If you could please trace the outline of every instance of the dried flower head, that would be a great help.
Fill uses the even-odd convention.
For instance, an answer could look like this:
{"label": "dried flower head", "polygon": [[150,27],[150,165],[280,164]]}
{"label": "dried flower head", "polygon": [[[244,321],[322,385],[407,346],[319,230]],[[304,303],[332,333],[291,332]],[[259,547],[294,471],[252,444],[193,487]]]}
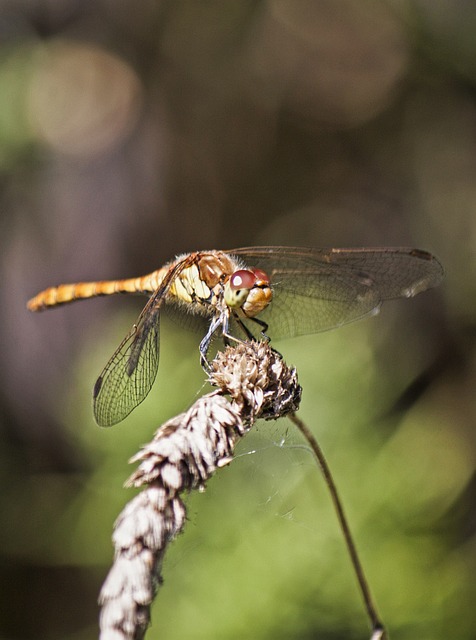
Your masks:
{"label": "dried flower head", "polygon": [[115,560],[100,593],[101,615],[101,640],[140,640],[144,636],[150,620],[150,606],[161,581],[161,565],[168,543],[182,531],[186,517],[186,510],[180,494],[197,488],[202,489],[216,470],[231,461],[236,442],[247,432],[257,418],[276,419],[298,409],[301,393],[295,370],[287,367],[279,354],[266,343],[246,342],[231,346],[220,352],[211,364],[210,381],[218,389],[201,398],[186,412],[166,422],[156,433],[152,441],[130,460],[140,464],[125,486],[146,488],[125,507],[116,522],[114,532]]}

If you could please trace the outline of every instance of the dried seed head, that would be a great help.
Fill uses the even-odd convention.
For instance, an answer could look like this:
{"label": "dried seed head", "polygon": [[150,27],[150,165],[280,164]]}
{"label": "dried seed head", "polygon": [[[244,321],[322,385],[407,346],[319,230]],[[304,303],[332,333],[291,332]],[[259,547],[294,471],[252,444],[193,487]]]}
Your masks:
{"label": "dried seed head", "polygon": [[[139,640],[143,638],[150,619],[150,605],[161,582],[161,565],[167,546],[182,530],[186,517],[185,506],[179,494],[196,488],[201,489],[216,470],[231,461],[235,444],[250,428],[256,418],[275,419],[297,409],[301,394],[295,370],[287,367],[277,352],[264,342],[248,342],[229,347],[212,361],[210,380],[219,389],[199,399],[189,410],[166,422],[156,433],[154,437],[131,461],[140,464],[127,482],[127,486],[143,487],[143,491],[127,505],[116,521],[114,534],[115,562],[101,590],[101,640]],[[226,400],[225,395],[230,395],[233,401]]]}
{"label": "dried seed head", "polygon": [[220,389],[222,393],[229,394],[240,409],[251,421],[258,418],[271,419],[276,419],[297,410],[300,402],[301,394],[301,388],[298,383],[296,370],[287,366],[278,352],[271,348],[267,342],[250,341],[227,347],[223,352],[219,352],[211,364],[210,383]]}

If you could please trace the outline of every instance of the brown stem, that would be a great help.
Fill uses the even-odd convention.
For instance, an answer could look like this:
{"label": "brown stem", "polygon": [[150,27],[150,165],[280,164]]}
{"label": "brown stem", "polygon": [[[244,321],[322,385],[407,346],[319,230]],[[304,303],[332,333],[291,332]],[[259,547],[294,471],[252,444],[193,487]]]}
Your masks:
{"label": "brown stem", "polygon": [[288,417],[299,429],[311,447],[321,470],[330,493],[333,504],[344,538],[358,582],[368,616],[370,620],[372,628],[372,635],[371,640],[389,640],[384,626],[378,615],[376,607],[371,596],[370,589],[363,570],[343,508],[338,492],[329,467],[321,448],[311,431],[306,425],[295,413],[291,413]]}

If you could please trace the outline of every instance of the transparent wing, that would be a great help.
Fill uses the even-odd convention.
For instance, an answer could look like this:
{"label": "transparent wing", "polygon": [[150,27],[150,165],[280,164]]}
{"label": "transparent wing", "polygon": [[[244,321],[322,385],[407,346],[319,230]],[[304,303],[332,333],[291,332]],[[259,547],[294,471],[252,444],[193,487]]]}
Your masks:
{"label": "transparent wing", "polygon": [[439,284],[443,276],[443,269],[437,258],[426,252],[409,248],[349,249],[318,249],[275,247],[252,247],[228,251],[237,256],[249,267],[262,268],[270,277],[273,290],[273,302],[258,318],[269,324],[269,335],[273,338],[289,337],[331,329],[376,312],[384,300],[402,297],[410,297]]}
{"label": "transparent wing", "polygon": [[169,287],[179,273],[193,262],[194,256],[190,255],[171,269],[142,311],[137,322],[119,346],[95,383],[93,394],[93,404],[95,419],[100,426],[111,426],[123,420],[148,394],[155,380],[159,363],[159,355],[160,313]]}
{"label": "transparent wing", "polygon": [[150,304],[147,304],[137,323],[123,341],[105,367],[95,384],[93,395],[93,403],[95,419],[100,426],[110,426],[122,420],[139,404],[143,401],[150,391],[157,373],[159,361],[159,313],[143,316]]}

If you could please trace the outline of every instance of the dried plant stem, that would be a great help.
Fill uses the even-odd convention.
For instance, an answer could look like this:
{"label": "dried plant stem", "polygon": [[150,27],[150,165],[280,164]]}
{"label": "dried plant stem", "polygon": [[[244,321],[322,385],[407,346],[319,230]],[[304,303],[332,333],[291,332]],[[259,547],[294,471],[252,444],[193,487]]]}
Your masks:
{"label": "dried plant stem", "polygon": [[142,640],[150,622],[150,607],[161,581],[161,566],[168,544],[182,531],[186,518],[186,510],[180,494],[202,487],[217,469],[231,461],[236,442],[247,432],[258,418],[275,419],[297,410],[301,394],[295,370],[287,367],[279,356],[267,343],[247,342],[230,347],[219,353],[211,364],[210,381],[217,390],[200,398],[188,411],[170,420],[159,429],[153,438],[131,461],[140,464],[125,485],[144,488],[126,507],[115,522],[113,539],[115,550],[114,562],[101,590],[100,640]]}
{"label": "dried plant stem", "polygon": [[150,621],[150,607],[162,580],[161,565],[168,545],[182,530],[186,520],[186,510],[181,494],[205,487],[206,482],[217,469],[231,462],[236,442],[247,433],[258,418],[275,419],[288,415],[310,444],[326,480],[372,625],[372,640],[388,640],[384,627],[380,621],[368,587],[331,473],[319,445],[306,425],[296,416],[301,394],[295,370],[286,366],[279,355],[264,342],[244,342],[219,352],[211,364],[210,381],[217,389],[197,400],[188,411],[166,422],[131,461],[140,463],[125,485],[144,489],[124,509],[115,523],[113,539],[115,550],[114,562],[101,590],[100,640],[143,640]]}
{"label": "dried plant stem", "polygon": [[357,551],[332,474],[320,446],[312,433],[305,423],[294,413],[288,416],[301,432],[311,447],[326,482],[337,516],[358,582],[365,606],[372,628],[372,633],[371,640],[389,640],[384,626],[378,615],[376,607],[373,601],[369,586],[364,573],[362,565],[359,559]]}

